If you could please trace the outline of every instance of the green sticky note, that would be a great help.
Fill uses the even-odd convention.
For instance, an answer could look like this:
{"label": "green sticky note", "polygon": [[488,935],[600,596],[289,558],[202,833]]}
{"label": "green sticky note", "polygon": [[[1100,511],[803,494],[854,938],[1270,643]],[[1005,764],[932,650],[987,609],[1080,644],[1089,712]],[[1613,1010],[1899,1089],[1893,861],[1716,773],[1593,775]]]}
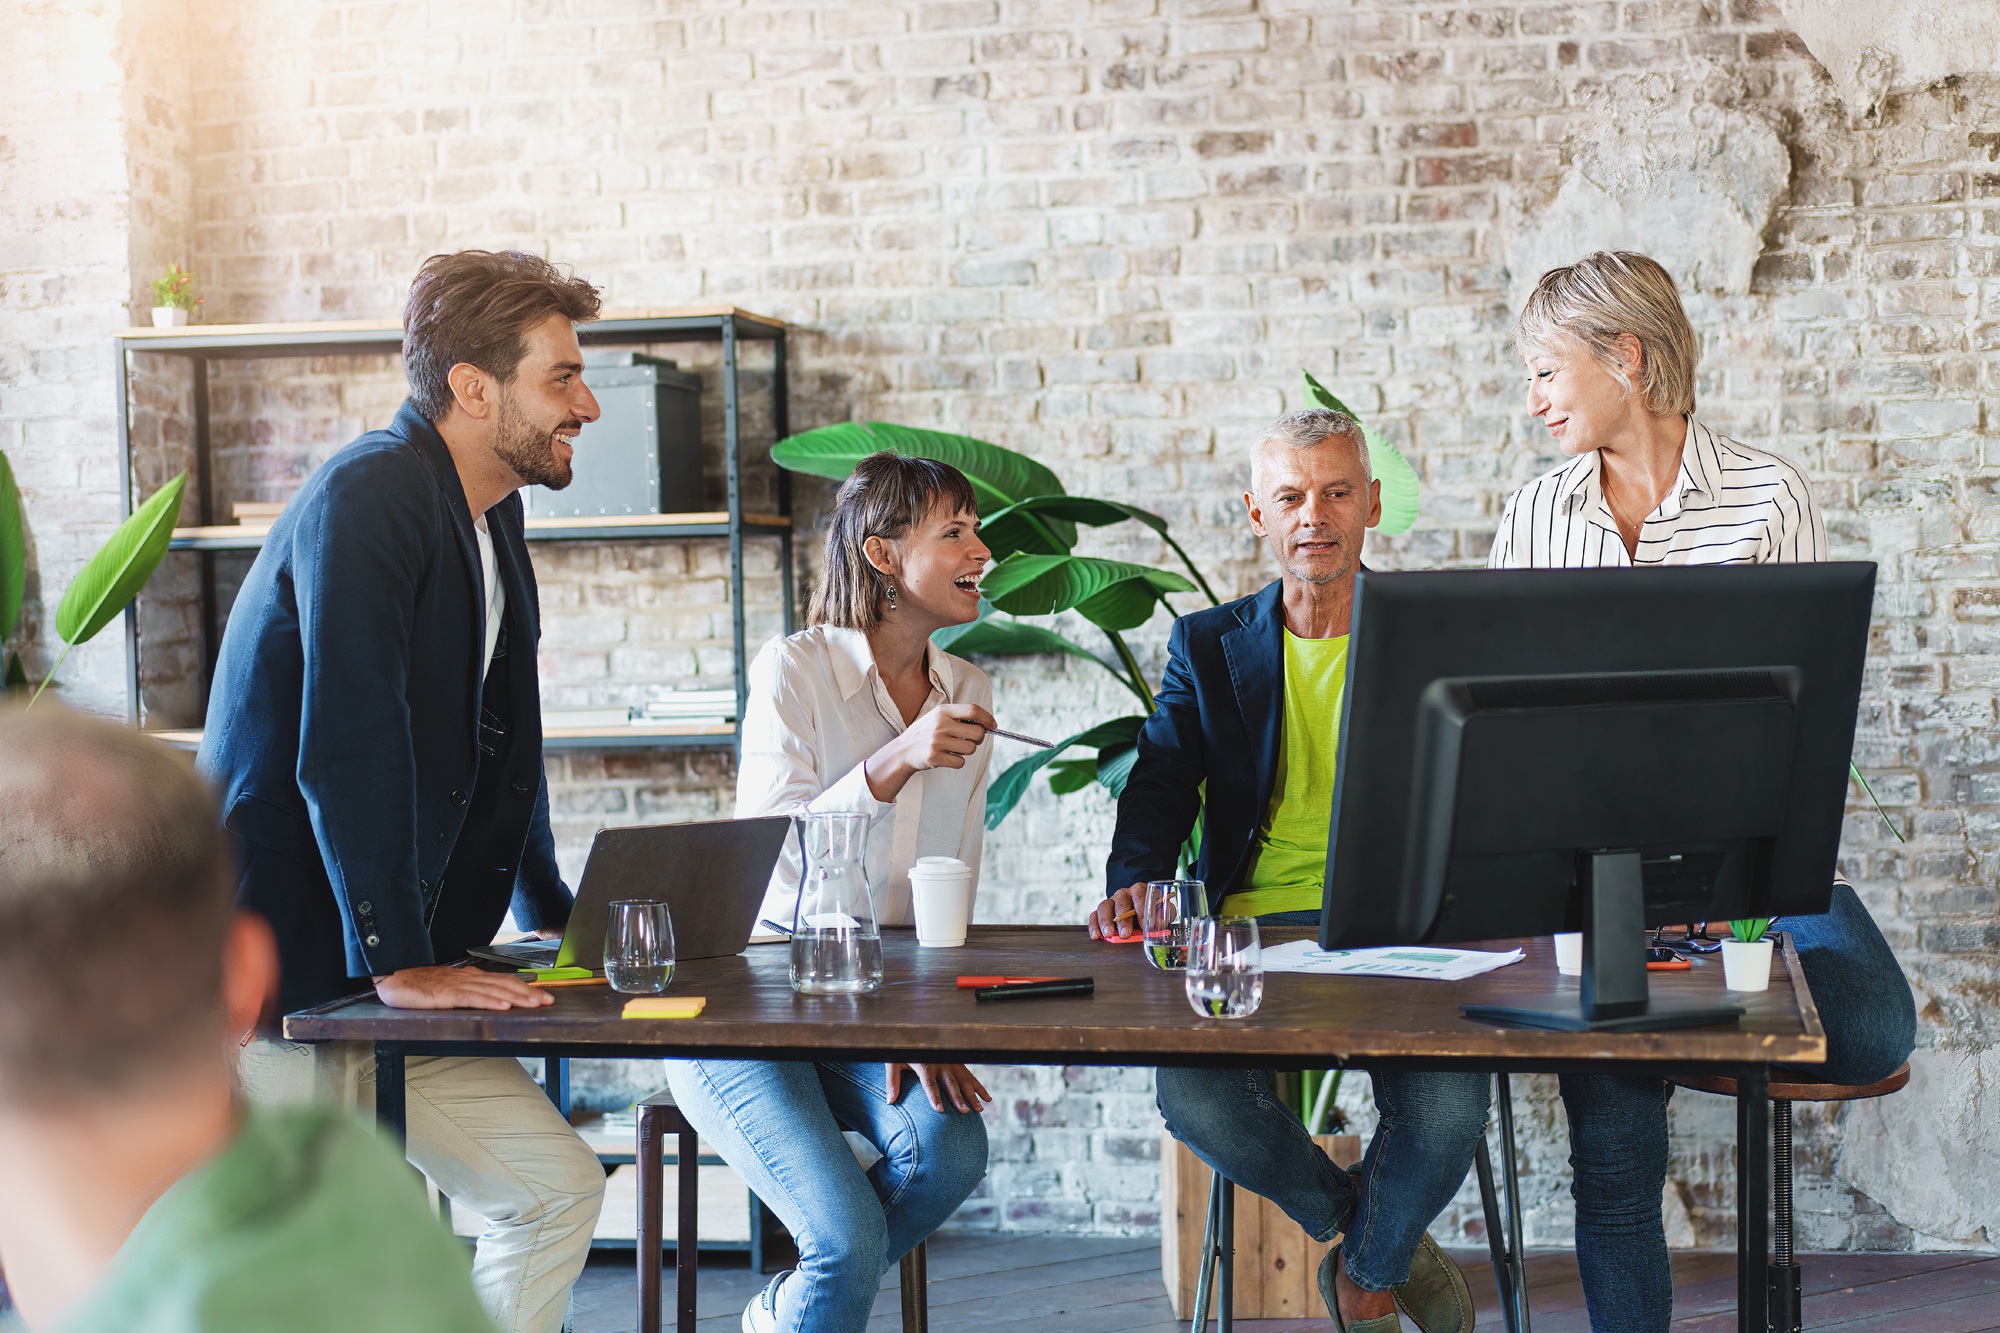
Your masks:
{"label": "green sticky note", "polygon": [[518,969],[519,974],[541,981],[581,979],[593,976],[591,969],[579,966],[564,966],[542,969]]}

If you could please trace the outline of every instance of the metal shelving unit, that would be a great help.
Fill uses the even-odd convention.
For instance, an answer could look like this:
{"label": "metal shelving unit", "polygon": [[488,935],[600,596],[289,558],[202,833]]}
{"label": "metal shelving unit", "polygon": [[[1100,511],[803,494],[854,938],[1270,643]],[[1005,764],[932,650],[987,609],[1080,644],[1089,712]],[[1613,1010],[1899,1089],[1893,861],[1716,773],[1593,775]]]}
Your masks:
{"label": "metal shelving unit", "polygon": [[[584,347],[720,341],[722,349],[726,508],[715,512],[564,519],[529,519],[529,541],[619,541],[724,538],[728,539],[733,656],[739,725],[747,687],[743,549],[745,538],[775,538],[779,547],[785,633],[795,630],[794,566],[789,473],[776,470],[777,514],[743,512],[738,351],[743,340],[771,343],[774,439],[789,434],[785,324],[729,305],[653,312],[612,314],[578,329]],[[340,321],[323,323],[193,326],[172,329],[128,328],[113,337],[120,391],[117,418],[123,513],[134,510],[130,378],[134,355],[183,357],[191,364],[193,383],[193,464],[189,489],[196,502],[197,524],[176,530],[170,549],[192,553],[199,562],[205,673],[211,680],[221,633],[216,584],[216,553],[261,548],[267,527],[217,524],[210,432],[209,363],[216,360],[395,353],[402,347],[401,325],[394,321]],[[560,728],[545,733],[546,748],[718,747],[736,744],[737,727],[638,726]],[[140,702],[137,604],[124,613],[129,719],[138,723]],[[172,744],[199,744],[199,730],[158,732]]]}

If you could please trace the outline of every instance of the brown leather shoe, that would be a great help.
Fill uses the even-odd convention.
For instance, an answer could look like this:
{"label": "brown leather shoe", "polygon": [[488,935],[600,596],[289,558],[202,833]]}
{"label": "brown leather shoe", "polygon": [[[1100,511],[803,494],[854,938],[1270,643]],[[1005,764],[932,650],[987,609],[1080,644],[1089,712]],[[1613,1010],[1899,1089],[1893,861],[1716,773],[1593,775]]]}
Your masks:
{"label": "brown leather shoe", "polygon": [[1425,1234],[1412,1261],[1410,1279],[1393,1291],[1399,1309],[1411,1319],[1422,1333],[1472,1333],[1475,1321],[1475,1310],[1465,1279],[1455,1263],[1429,1236]]}
{"label": "brown leather shoe", "polygon": [[1399,1319],[1395,1313],[1358,1321],[1350,1324],[1344,1320],[1339,1311],[1336,1284],[1336,1277],[1340,1245],[1335,1245],[1323,1259],[1318,1271],[1318,1286],[1329,1313],[1340,1333],[1401,1333],[1402,1327]]}

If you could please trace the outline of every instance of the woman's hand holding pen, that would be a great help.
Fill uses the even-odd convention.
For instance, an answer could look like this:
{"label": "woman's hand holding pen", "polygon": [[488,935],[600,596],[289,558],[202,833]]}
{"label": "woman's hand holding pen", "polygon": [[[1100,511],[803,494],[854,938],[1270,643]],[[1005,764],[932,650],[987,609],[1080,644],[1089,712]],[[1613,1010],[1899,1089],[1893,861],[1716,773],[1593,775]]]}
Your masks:
{"label": "woman's hand holding pen", "polygon": [[943,704],[921,716],[903,732],[864,761],[863,772],[871,793],[878,801],[893,802],[914,774],[931,768],[961,768],[998,723],[986,709],[973,704]]}

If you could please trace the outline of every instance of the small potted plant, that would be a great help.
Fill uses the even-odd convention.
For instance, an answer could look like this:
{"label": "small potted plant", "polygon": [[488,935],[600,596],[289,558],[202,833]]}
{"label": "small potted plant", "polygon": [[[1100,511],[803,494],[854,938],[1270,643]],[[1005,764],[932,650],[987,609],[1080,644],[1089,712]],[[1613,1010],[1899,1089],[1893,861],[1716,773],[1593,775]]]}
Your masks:
{"label": "small potted plant", "polygon": [[1732,937],[1724,939],[1721,946],[1726,988],[1738,991],[1761,991],[1768,990],[1773,949],[1773,941],[1768,933],[1770,922],[1766,917],[1730,921]]}
{"label": "small potted plant", "polygon": [[151,312],[153,325],[157,328],[181,327],[188,324],[191,311],[202,301],[193,294],[193,275],[178,264],[169,265],[167,272],[152,282],[155,304]]}

